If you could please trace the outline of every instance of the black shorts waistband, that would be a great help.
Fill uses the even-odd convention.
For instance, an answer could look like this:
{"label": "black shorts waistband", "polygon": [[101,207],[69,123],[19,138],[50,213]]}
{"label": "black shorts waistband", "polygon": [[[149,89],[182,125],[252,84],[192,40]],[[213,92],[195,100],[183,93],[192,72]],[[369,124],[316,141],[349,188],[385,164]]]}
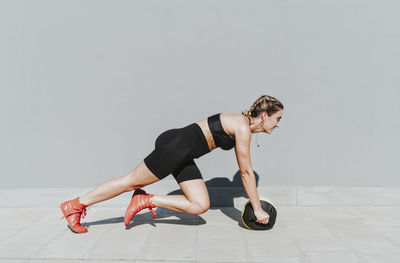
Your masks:
{"label": "black shorts waistband", "polygon": [[185,128],[187,128],[191,131],[193,131],[194,138],[192,139],[196,142],[196,146],[192,151],[192,157],[194,158],[198,158],[203,155],[209,152],[210,152],[207,140],[200,126],[196,123],[192,123]]}

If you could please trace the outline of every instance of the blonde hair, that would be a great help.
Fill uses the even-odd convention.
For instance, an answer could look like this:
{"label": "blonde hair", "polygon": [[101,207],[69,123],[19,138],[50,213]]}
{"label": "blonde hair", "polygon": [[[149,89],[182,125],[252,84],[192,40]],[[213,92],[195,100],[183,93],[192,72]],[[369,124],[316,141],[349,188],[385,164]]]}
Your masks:
{"label": "blonde hair", "polygon": [[261,112],[267,112],[268,116],[270,116],[276,112],[284,109],[284,107],[282,103],[273,97],[265,95],[263,95],[253,103],[249,110],[245,110],[241,112],[242,115],[247,116],[257,117]]}

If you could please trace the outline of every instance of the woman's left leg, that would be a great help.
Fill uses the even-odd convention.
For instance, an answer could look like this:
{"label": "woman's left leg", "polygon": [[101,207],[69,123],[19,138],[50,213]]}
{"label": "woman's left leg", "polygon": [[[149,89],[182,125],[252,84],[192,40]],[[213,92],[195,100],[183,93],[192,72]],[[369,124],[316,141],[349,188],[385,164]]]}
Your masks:
{"label": "woman's left leg", "polygon": [[137,167],[130,172],[123,176],[111,179],[99,185],[89,192],[79,198],[79,202],[87,206],[103,201],[104,201],[119,195],[122,193],[131,191],[153,183],[161,180],[158,178],[148,169],[143,160],[142,160]]}
{"label": "woman's left leg", "polygon": [[86,214],[86,207],[93,204],[112,198],[122,193],[136,189],[160,180],[146,167],[143,160],[136,168],[129,173],[123,176],[109,180],[101,184],[86,194],[81,197],[66,201],[61,204],[60,207],[63,214],[66,219],[71,230],[77,233],[87,233],[87,228],[82,226],[80,222],[81,217],[84,218]]}

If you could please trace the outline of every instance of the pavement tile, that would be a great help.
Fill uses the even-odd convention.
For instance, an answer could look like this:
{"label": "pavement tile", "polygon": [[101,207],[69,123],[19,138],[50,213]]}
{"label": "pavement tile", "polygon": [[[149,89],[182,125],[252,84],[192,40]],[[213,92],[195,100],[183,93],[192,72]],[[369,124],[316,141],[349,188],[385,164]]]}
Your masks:
{"label": "pavement tile", "polygon": [[60,234],[65,231],[65,226],[53,226],[38,224],[33,224],[19,231],[5,241],[4,240],[4,244],[9,243],[19,243],[30,242],[43,245],[47,243]]}
{"label": "pavement tile", "polygon": [[106,232],[97,243],[97,245],[90,251],[86,257],[92,261],[96,259],[111,260],[133,260],[139,257],[143,250],[146,246],[149,234],[152,231],[151,226],[142,225],[128,230],[123,227],[119,225],[115,225],[111,230]]}
{"label": "pavement tile", "polygon": [[202,236],[211,237],[222,237],[237,238],[241,238],[242,234],[241,233],[242,229],[237,225],[228,224],[208,223],[207,224],[198,226],[198,233],[199,237],[204,237]]}
{"label": "pavement tile", "polygon": [[140,259],[147,260],[160,260],[176,262],[181,260],[185,260],[194,261],[196,254],[196,248],[194,245],[193,247],[189,246],[183,246],[185,247],[179,246],[166,245],[159,247],[148,247],[144,249]]}
{"label": "pavement tile", "polygon": [[48,208],[42,215],[35,223],[38,224],[42,224],[46,225],[51,224],[57,224],[60,222],[66,222],[64,218],[61,218],[64,216],[59,208]]}
{"label": "pavement tile", "polygon": [[[14,259],[0,260],[0,263],[81,263],[88,262],[83,259],[52,259],[43,258],[39,259]],[[90,263],[105,263],[105,261],[90,261]],[[122,263],[121,261],[107,261],[107,263],[111,263],[115,262]]]}
{"label": "pavement tile", "polygon": [[78,259],[85,258],[88,253],[96,246],[98,242],[107,230],[110,230],[107,228],[102,228],[94,229],[90,228],[88,233],[82,234],[78,234],[74,233],[65,226],[65,230],[58,235],[49,242],[41,247],[33,256],[33,258],[54,258],[58,259],[62,258],[71,259]]}
{"label": "pavement tile", "polygon": [[[184,261],[186,260],[182,261],[183,260],[175,261],[171,261],[159,260],[161,261],[155,260],[150,260],[138,259],[140,260],[133,261],[131,262],[138,263],[164,263],[168,262],[181,263],[191,263],[196,262],[201,263],[201,262],[195,261]],[[206,262],[203,262],[203,263],[207,263]],[[207,262],[208,263],[209,263],[211,262]]]}
{"label": "pavement tile", "polygon": [[[138,263],[165,263],[169,261],[167,261],[163,260],[157,261],[159,260],[150,260],[138,259],[140,260],[133,261],[131,262]],[[178,260],[176,261],[171,261],[168,262],[180,263],[190,263],[195,262],[191,260],[189,261],[182,260]],[[198,262],[197,260],[196,262]],[[90,263],[92,263],[91,261]],[[199,263],[201,263],[200,261]],[[205,261],[204,263],[206,263]]]}
{"label": "pavement tile", "polygon": [[15,209],[8,212],[10,213],[4,213],[6,214],[2,215],[1,220],[2,224],[15,224],[20,223],[26,225],[27,225],[31,224],[41,219],[42,216],[48,212],[48,209],[44,208],[21,208],[19,209]]}
{"label": "pavement tile", "polygon": [[390,241],[394,243],[398,246],[400,246],[400,219],[395,219],[391,217],[365,217],[359,219],[362,224],[362,225],[371,230]]}
{"label": "pavement tile", "polygon": [[8,215],[12,214],[14,212],[18,210],[15,208],[0,208],[0,218],[3,218],[7,216]]}
{"label": "pavement tile", "polygon": [[359,221],[351,220],[346,220],[336,220],[331,222],[331,224],[327,223],[327,227],[332,233],[343,241],[347,245],[361,253],[394,254],[400,253],[400,250],[397,244],[391,241],[386,238],[380,233],[376,231]]}
{"label": "pavement tile", "polygon": [[290,237],[282,227],[278,226],[275,225],[272,229],[263,231],[250,230],[246,229],[242,232],[242,236],[245,243],[249,245],[262,243],[265,244],[275,243],[280,244],[289,244],[294,243],[294,238]]}
{"label": "pavement tile", "polygon": [[202,261],[209,262],[249,262],[248,259],[249,258],[247,250],[243,249],[242,250],[233,248],[221,248],[217,246],[213,248],[207,249],[198,248],[197,251],[197,255],[196,260],[202,262]]}
{"label": "pavement tile", "polygon": [[302,257],[303,255],[302,251],[299,248],[295,243],[286,244],[278,243],[268,243],[266,244],[260,243],[258,244],[253,244],[248,246],[248,248],[249,256],[253,258],[266,257],[275,257],[273,258],[281,257],[285,258],[286,257]]}
{"label": "pavement tile", "polygon": [[374,225],[369,227],[375,232],[378,233],[383,237],[394,244],[395,246],[400,247],[400,228],[398,227],[393,227],[382,225],[380,226]]}
{"label": "pavement tile", "polygon": [[365,262],[354,253],[350,251],[320,251],[318,252],[306,252],[305,255],[306,258],[308,263],[335,263],[339,262],[354,263],[360,263]]}
{"label": "pavement tile", "polygon": [[248,262],[252,262],[269,263],[308,263],[304,257],[275,257],[257,256],[250,256],[248,260]]}
{"label": "pavement tile", "polygon": [[40,249],[41,245],[40,243],[32,242],[27,242],[21,241],[19,242],[2,242],[0,248],[0,254],[2,258],[31,258],[34,254],[34,253]]}
{"label": "pavement tile", "polygon": [[319,221],[317,217],[312,216],[313,207],[277,207],[277,217],[276,222],[275,224],[280,226],[293,225],[297,225],[314,226],[321,225],[323,224]]}
{"label": "pavement tile", "polygon": [[17,234],[24,229],[28,227],[27,225],[23,224],[2,224],[1,222],[0,227],[0,242],[4,242],[10,238]]}
{"label": "pavement tile", "polygon": [[[148,211],[143,211],[136,216],[127,229],[122,222],[126,207],[93,206],[89,208],[86,218],[82,220],[83,225],[89,226],[89,233],[80,235],[73,233],[69,230],[65,219],[59,220],[62,215],[58,207],[59,200],[31,200],[31,203],[40,202],[45,204],[58,203],[52,207],[26,207],[21,197],[16,207],[0,208],[0,263],[27,262],[33,263],[40,262],[68,263],[141,262],[145,263],[168,262],[265,262],[284,263],[297,262],[305,263],[322,262],[361,262],[365,263],[376,262],[400,262],[400,207],[356,206],[346,206],[278,207],[278,220],[273,229],[265,231],[252,231],[239,226],[241,211],[234,207],[213,208],[200,215],[190,215],[157,208],[158,217],[154,220]],[[47,196],[57,196],[55,191]]]}
{"label": "pavement tile", "polygon": [[400,220],[400,207],[398,206],[378,206],[379,210],[383,212],[381,213],[384,214],[388,216],[390,216],[398,220]]}
{"label": "pavement tile", "polygon": [[226,237],[215,237],[199,236],[197,246],[200,249],[214,249],[217,247],[223,249],[242,249],[246,248],[246,244],[244,240],[239,236],[240,237],[231,237],[228,233]]}
{"label": "pavement tile", "polygon": [[176,225],[169,225],[165,224],[163,225],[159,225],[148,235],[147,243],[149,247],[157,247],[168,246],[195,247],[197,242],[197,230],[194,226]]}
{"label": "pavement tile", "polygon": [[346,219],[355,217],[355,211],[354,213],[350,213],[348,208],[346,207],[336,207],[332,206],[330,207],[310,207],[308,208],[309,214],[305,216],[309,218],[313,218],[317,219],[320,224],[325,225],[318,220],[322,219],[341,219],[345,218]]}
{"label": "pavement tile", "polygon": [[346,250],[346,246],[325,227],[323,226],[299,226],[287,226],[283,227],[288,235],[295,239],[296,244],[304,251],[317,251]]}
{"label": "pavement tile", "polygon": [[0,259],[0,263],[31,263],[32,261],[28,259]]}
{"label": "pavement tile", "polygon": [[370,263],[396,263],[400,262],[400,251],[395,254],[375,253],[361,253],[360,256],[362,258],[363,262]]}
{"label": "pavement tile", "polygon": [[370,217],[380,218],[388,216],[383,213],[381,208],[374,206],[344,206],[343,209],[346,213],[346,215],[351,216],[357,218],[372,218]]}

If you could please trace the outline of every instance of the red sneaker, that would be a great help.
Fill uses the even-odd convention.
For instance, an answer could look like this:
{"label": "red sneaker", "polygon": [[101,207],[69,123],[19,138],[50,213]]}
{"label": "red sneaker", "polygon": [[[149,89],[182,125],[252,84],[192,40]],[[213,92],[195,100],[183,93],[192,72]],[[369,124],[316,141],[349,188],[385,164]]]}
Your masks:
{"label": "red sneaker", "polygon": [[76,198],[65,202],[60,205],[61,210],[69,225],[72,231],[76,233],[86,233],[88,230],[80,224],[80,219],[82,214],[82,218],[84,218],[86,214],[86,206],[80,203],[79,202],[79,197]]}
{"label": "red sneaker", "polygon": [[156,217],[156,213],[151,209],[157,207],[151,202],[153,195],[148,195],[145,191],[141,189],[136,189],[132,197],[131,201],[126,211],[124,220],[125,226],[129,226],[131,220],[137,213],[143,209],[148,208],[152,214],[154,219]]}

